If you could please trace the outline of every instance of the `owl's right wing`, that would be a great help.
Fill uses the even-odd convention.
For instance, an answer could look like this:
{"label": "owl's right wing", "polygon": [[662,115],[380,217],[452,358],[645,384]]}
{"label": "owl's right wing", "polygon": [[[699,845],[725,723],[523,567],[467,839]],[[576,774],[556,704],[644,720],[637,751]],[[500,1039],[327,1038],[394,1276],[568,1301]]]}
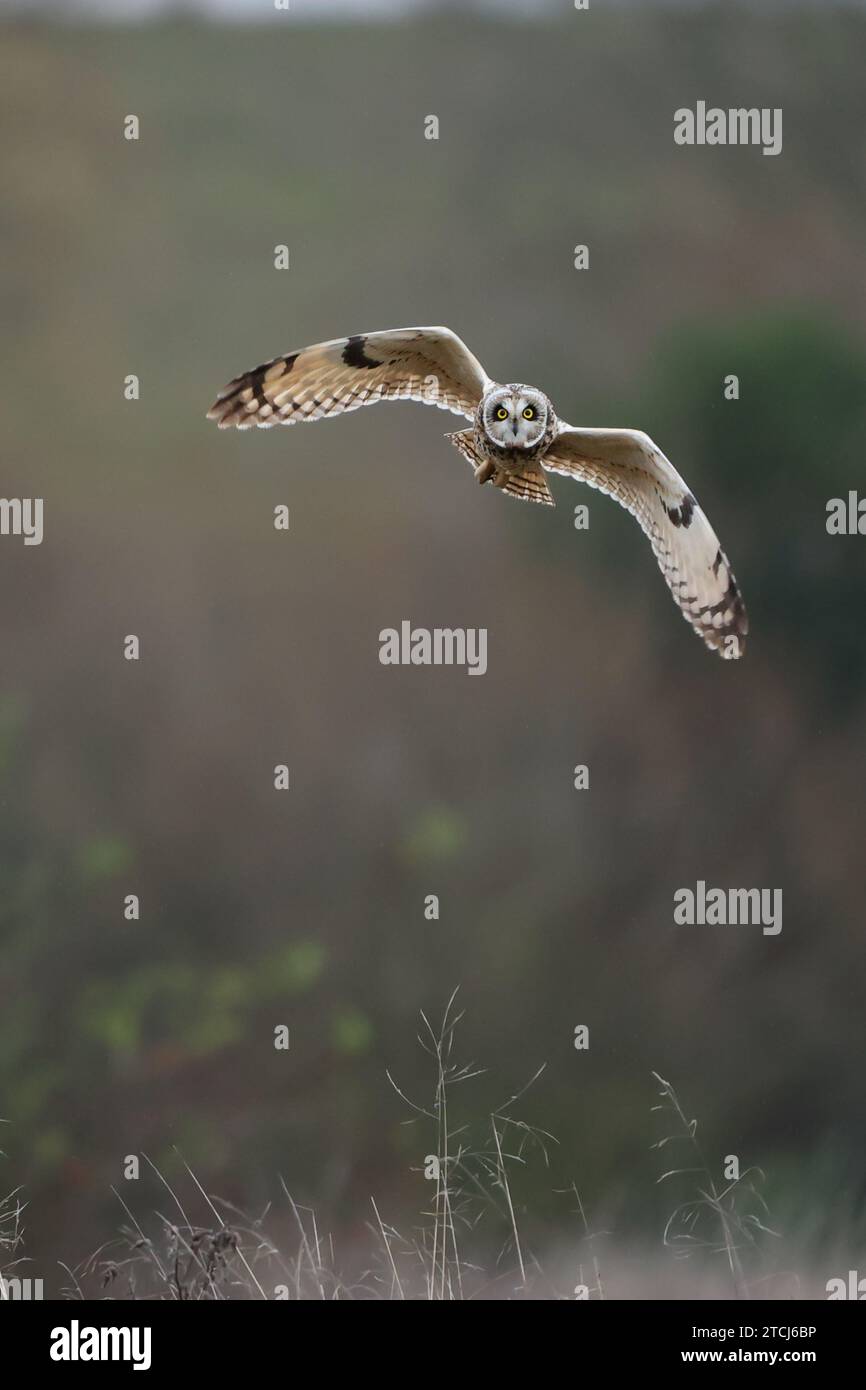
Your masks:
{"label": "owl's right wing", "polygon": [[727,659],[743,655],[748,624],[745,606],[728,560],[709,521],[673,465],[647,435],[639,430],[574,428],[561,421],[560,430],[541,461],[545,469],[571,476],[609,495],[632,514],[646,534],[672,594],[685,619],[708,646]]}
{"label": "owl's right wing", "polygon": [[261,426],[311,421],[344,413],[381,400],[415,400],[442,408],[472,419],[490,378],[456,333],[444,327],[419,327],[374,332],[313,345],[277,358],[235,378],[219,394],[208,415],[220,428]]}

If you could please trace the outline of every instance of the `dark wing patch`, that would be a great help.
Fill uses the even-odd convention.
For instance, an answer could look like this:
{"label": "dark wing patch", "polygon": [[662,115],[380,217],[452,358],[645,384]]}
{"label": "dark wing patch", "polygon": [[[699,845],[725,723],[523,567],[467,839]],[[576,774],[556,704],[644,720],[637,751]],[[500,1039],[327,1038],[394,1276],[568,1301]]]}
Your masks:
{"label": "dark wing patch", "polygon": [[675,526],[688,528],[693,518],[696,502],[694,497],[690,493],[686,493],[678,506],[669,507],[665,506],[668,516]]}
{"label": "dark wing patch", "polygon": [[372,369],[383,365],[381,360],[368,358],[364,350],[367,339],[362,335],[355,335],[349,337],[343,350],[342,359],[348,366],[363,369]]}

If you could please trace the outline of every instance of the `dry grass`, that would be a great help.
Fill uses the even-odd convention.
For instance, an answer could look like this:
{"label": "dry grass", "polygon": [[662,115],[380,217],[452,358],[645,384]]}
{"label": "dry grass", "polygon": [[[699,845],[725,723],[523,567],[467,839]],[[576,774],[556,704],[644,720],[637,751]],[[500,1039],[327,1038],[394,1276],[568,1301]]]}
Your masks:
{"label": "dry grass", "polygon": [[[165,1193],[167,1206],[150,1212],[147,1232],[122,1192],[113,1189],[126,1219],[118,1235],[73,1269],[65,1265],[64,1296],[72,1299],[243,1300],[338,1300],[605,1299],[616,1280],[603,1278],[600,1245],[610,1234],[593,1230],[576,1184],[565,1189],[574,1218],[562,1243],[568,1251],[542,1262],[521,1231],[522,1206],[515,1190],[515,1175],[532,1160],[547,1166],[555,1137],[522,1119],[514,1108],[543,1072],[543,1067],[477,1125],[453,1124],[452,1092],[483,1073],[479,1067],[456,1060],[455,1036],[463,1015],[455,1010],[456,990],[435,1027],[423,1013],[418,1042],[431,1061],[432,1098],[424,1103],[411,1099],[390,1072],[387,1079],[407,1111],[406,1125],[418,1126],[430,1196],[413,1228],[403,1232],[390,1223],[373,1196],[366,1245],[338,1262],[333,1239],[320,1233],[315,1211],[296,1202],[284,1180],[279,1180],[285,1208],[250,1217],[208,1193],[178,1153],[183,1193],[146,1154],[141,1157]],[[687,1191],[669,1215],[661,1239],[666,1262],[689,1259],[699,1266],[689,1277],[690,1296],[704,1278],[709,1297],[725,1296],[718,1269],[726,1271],[727,1295],[741,1300],[779,1293],[759,1271],[766,1244],[777,1235],[766,1223],[767,1209],[759,1189],[764,1175],[754,1167],[720,1185],[715,1176],[723,1164],[707,1160],[697,1137],[697,1120],[688,1118],[672,1085],[654,1072],[662,1101],[652,1108],[672,1123],[653,1149],[682,1146],[689,1159],[661,1173],[658,1183],[687,1182]],[[7,1274],[20,1258],[22,1208],[15,1191],[0,1206],[0,1261]],[[187,1207],[192,1203],[205,1220],[194,1222]],[[278,1241],[268,1232],[277,1228],[290,1232]]]}
{"label": "dry grass", "polygon": [[[23,1207],[20,1200],[20,1189],[15,1189],[0,1197],[0,1300],[6,1300],[7,1294],[5,1279],[18,1274],[21,1260],[22,1226]],[[0,1157],[6,1156],[0,1150]]]}
{"label": "dry grass", "polygon": [[768,1209],[757,1185],[766,1179],[759,1168],[749,1168],[719,1187],[697,1137],[698,1121],[687,1117],[671,1084],[653,1071],[653,1076],[659,1084],[662,1103],[652,1108],[669,1116],[674,1120],[674,1131],[662,1137],[653,1147],[658,1150],[672,1144],[684,1143],[694,1162],[689,1166],[667,1170],[658,1179],[659,1183],[686,1176],[694,1180],[695,1192],[673,1210],[664,1229],[664,1244],[679,1258],[686,1258],[700,1249],[725,1257],[735,1299],[750,1298],[750,1285],[744,1265],[745,1257],[757,1252],[759,1236],[779,1237],[764,1222]]}

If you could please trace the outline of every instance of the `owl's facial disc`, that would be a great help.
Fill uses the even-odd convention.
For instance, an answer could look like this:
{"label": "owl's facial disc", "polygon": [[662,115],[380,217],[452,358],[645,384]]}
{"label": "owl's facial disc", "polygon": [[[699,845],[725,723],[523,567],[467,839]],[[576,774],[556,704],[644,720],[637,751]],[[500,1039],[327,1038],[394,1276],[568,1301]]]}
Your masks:
{"label": "owl's facial disc", "polygon": [[485,431],[492,442],[500,448],[517,449],[527,449],[533,447],[543,436],[547,423],[547,408],[543,396],[532,388],[524,387],[505,387],[493,393],[486,405],[484,416]]}

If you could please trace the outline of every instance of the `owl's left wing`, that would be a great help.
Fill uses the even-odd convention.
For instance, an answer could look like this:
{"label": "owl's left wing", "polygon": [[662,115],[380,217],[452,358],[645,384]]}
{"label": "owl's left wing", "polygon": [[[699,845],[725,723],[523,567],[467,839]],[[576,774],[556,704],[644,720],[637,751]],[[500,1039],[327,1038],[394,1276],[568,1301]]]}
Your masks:
{"label": "owl's left wing", "polygon": [[748,622],[744,603],[728,560],[708,519],[672,464],[647,435],[635,430],[579,429],[563,424],[541,461],[544,469],[574,477],[614,498],[633,515],[645,532],[676,603],[696,633],[724,658],[737,658],[744,653]]}
{"label": "owl's left wing", "polygon": [[348,412],[382,400],[415,400],[473,418],[489,378],[481,365],[458,336],[445,327],[419,327],[374,332],[316,344],[276,358],[234,379],[221,391],[208,414],[221,428],[261,426],[311,421]]}

